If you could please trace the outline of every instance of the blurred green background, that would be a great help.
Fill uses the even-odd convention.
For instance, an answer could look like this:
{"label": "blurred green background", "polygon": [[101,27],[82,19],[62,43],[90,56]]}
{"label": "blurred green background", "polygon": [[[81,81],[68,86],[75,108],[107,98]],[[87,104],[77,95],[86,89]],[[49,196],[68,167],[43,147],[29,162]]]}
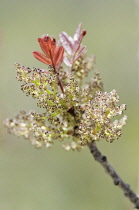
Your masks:
{"label": "blurred green background", "polygon": [[0,0],[0,64],[1,72],[0,93],[1,97],[0,102],[0,110],[1,108],[0,120],[0,210],[42,210],[46,209],[55,210],[77,210],[128,210],[133,209],[133,205],[128,201],[119,188],[114,186],[111,179],[107,175],[99,164],[95,162],[87,147],[82,152],[65,152],[61,147],[61,143],[56,143],[49,151],[45,148],[39,149],[35,149],[29,142],[15,136],[7,134],[7,130],[3,126],[3,120],[8,117],[12,117],[22,109],[29,110],[37,110],[36,101],[30,97],[26,97],[20,89],[20,84],[15,78],[14,61],[31,68],[34,67],[46,68],[45,65],[35,59],[32,55],[32,51],[40,49],[36,39],[43,34],[48,34],[57,38],[60,31],[65,31],[72,35],[80,22],[83,22],[83,28],[87,30],[87,34],[83,42],[88,47],[88,55],[96,54],[96,68],[100,70],[105,86],[105,91],[117,90],[120,97],[120,103],[127,103],[127,108],[128,122],[124,129],[122,138],[112,144],[110,144],[104,141],[98,142],[98,146],[125,181],[129,183],[134,190],[139,193],[139,188],[138,184],[139,180],[139,118],[138,109],[139,99],[139,79],[138,75],[139,68],[137,54],[139,43],[139,13],[137,1],[131,0],[88,0],[84,1],[74,0],[38,0],[40,1],[32,0]]}

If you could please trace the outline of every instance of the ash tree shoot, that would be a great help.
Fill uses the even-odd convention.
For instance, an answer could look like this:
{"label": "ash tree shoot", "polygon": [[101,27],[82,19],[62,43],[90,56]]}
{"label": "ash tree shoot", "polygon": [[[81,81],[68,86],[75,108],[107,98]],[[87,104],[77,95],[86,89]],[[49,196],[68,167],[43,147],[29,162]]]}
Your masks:
{"label": "ash tree shoot", "polygon": [[[52,146],[55,141],[60,141],[63,147],[66,151],[73,150],[79,151],[87,146],[94,157],[94,159],[100,163],[113,180],[114,184],[119,186],[123,191],[124,193],[135,206],[135,208],[139,209],[139,199],[135,193],[130,188],[130,186],[123,181],[108,162],[107,157],[101,154],[96,145],[100,139],[104,139],[108,142],[112,143],[115,139],[119,139],[122,133],[122,129],[127,120],[127,115],[121,116],[121,120],[115,120],[112,118],[119,115],[123,115],[123,111],[127,109],[125,104],[119,105],[119,97],[116,90],[114,88],[110,93],[104,91],[103,83],[100,74],[94,68],[95,60],[95,56],[86,57],[86,46],[81,44],[83,39],[86,34],[86,30],[82,30],[82,24],[79,25],[72,39],[66,32],[59,33],[59,41],[57,42],[55,38],[51,38],[47,35],[37,39],[41,48],[42,52],[34,51],[33,56],[40,61],[47,65],[47,70],[35,68],[31,69],[16,63],[15,65],[17,74],[16,77],[18,81],[22,82],[21,89],[27,96],[31,96],[35,99],[37,99],[37,106],[43,109],[42,115],[33,111],[28,112],[22,111],[13,118],[9,118],[5,120],[4,124],[7,128],[9,132],[18,136],[22,136],[38,148],[44,146],[48,148]],[[90,81],[86,83],[84,80],[90,72],[92,73]]]}

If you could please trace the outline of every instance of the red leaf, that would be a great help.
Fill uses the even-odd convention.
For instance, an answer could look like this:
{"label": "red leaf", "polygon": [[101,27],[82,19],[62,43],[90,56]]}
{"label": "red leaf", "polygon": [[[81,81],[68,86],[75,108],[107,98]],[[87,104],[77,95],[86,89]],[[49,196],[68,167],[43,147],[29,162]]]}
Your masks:
{"label": "red leaf", "polygon": [[45,41],[41,38],[38,38],[38,41],[42,50],[44,53],[44,55],[45,53],[47,57],[48,57],[46,48],[44,42]]}
{"label": "red leaf", "polygon": [[43,54],[40,52],[36,52],[38,51],[33,52],[34,57],[38,59],[40,61],[48,65],[52,65],[53,66],[55,71],[59,68],[63,60],[64,49],[63,46],[57,47],[56,46],[56,42],[55,38],[51,39],[49,36],[45,36],[42,38],[38,38],[38,41],[42,50],[45,53]]}
{"label": "red leaf", "polygon": [[59,63],[61,64],[63,60],[64,49],[63,46],[59,46],[61,47],[57,48],[56,52],[55,53],[54,62],[57,66]]}
{"label": "red leaf", "polygon": [[52,65],[52,63],[50,59],[45,56],[45,55],[40,52],[34,51],[33,54],[35,58],[44,63],[48,65]]}

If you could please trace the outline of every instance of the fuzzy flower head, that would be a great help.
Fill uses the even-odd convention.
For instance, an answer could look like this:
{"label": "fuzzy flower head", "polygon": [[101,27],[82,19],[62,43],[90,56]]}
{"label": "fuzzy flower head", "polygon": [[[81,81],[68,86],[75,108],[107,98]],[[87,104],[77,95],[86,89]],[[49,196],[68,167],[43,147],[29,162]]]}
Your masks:
{"label": "fuzzy flower head", "polygon": [[[48,65],[47,70],[44,70],[35,68],[31,69],[16,63],[15,65],[17,74],[16,77],[18,81],[22,82],[21,89],[27,96],[30,96],[37,100],[37,106],[43,110],[43,114],[39,114],[34,111],[26,112],[27,111],[22,111],[13,118],[6,119],[4,123],[10,133],[23,137],[28,140],[37,147],[44,145],[48,148],[52,146],[55,141],[63,142],[62,147],[66,150],[80,150],[94,140],[97,141],[104,139],[108,142],[112,142],[120,137],[122,133],[122,127],[126,124],[127,118],[124,114],[120,119],[114,119],[119,115],[123,115],[123,113],[126,108],[126,104],[119,105],[119,97],[116,90],[113,90],[109,93],[104,91],[103,83],[100,74],[94,68],[94,64],[95,60],[93,55],[91,58],[87,58],[82,53],[86,47],[81,45],[82,40],[86,33],[86,31],[82,31],[81,23],[77,29],[73,38],[69,36],[64,31],[60,35],[60,40],[63,46],[58,47],[55,38],[51,39],[48,35],[38,39],[38,40],[43,53],[35,51],[33,54],[38,60]],[[84,79],[90,73],[91,80],[86,83],[85,84]],[[62,66],[63,54],[66,61],[67,67],[65,68]],[[69,71],[66,70],[68,66]]]}

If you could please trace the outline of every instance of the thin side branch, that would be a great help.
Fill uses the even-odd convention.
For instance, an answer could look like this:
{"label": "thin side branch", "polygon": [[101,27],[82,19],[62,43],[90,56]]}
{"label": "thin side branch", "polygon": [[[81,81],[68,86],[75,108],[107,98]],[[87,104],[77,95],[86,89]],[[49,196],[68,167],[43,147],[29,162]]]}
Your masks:
{"label": "thin side branch", "polygon": [[100,151],[98,149],[95,143],[95,141],[92,141],[92,142],[88,144],[90,151],[92,154],[95,160],[99,162],[104,168],[105,170],[110,176],[113,180],[114,184],[119,186],[123,191],[125,196],[127,196],[131,202],[135,204],[135,208],[138,209],[139,209],[139,197],[137,197],[137,196],[130,187],[130,185],[125,183],[119,176],[113,168],[109,163],[106,156],[102,155]]}

